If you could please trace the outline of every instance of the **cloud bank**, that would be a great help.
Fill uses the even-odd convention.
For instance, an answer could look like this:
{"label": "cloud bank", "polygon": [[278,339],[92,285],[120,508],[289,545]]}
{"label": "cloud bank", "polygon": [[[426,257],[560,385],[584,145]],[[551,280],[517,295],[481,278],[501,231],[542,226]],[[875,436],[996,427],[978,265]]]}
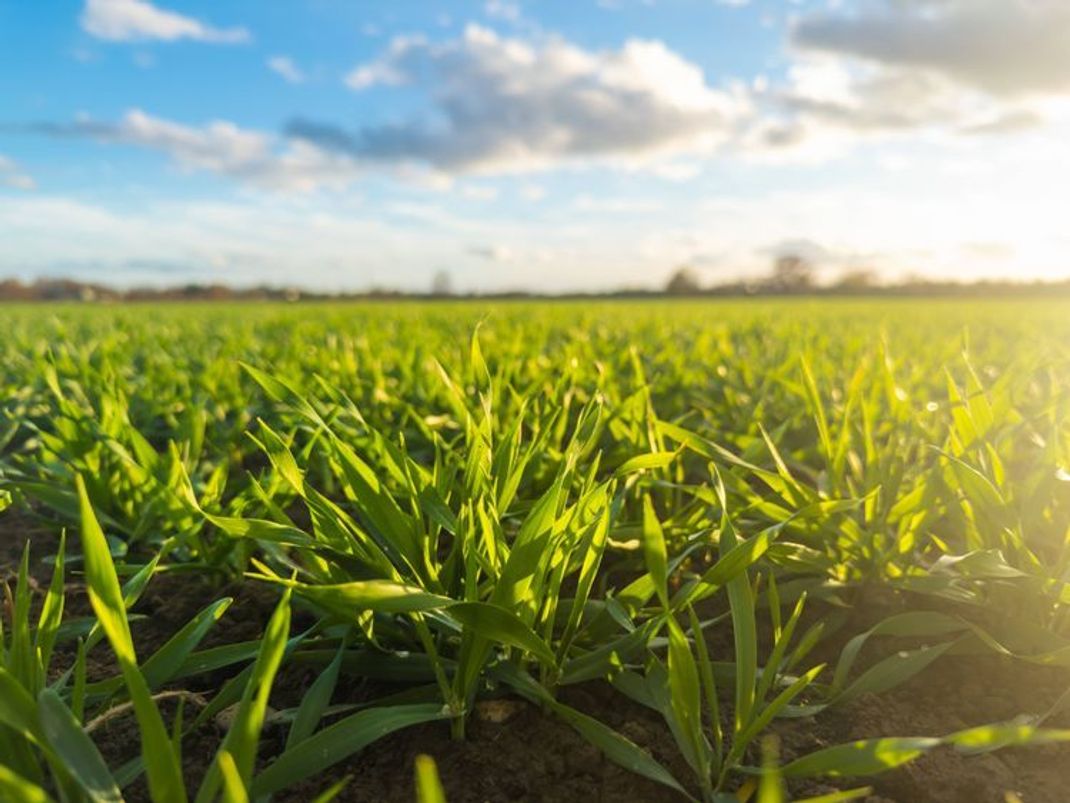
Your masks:
{"label": "cloud bank", "polygon": [[995,95],[1012,98],[1038,94],[1062,93],[1070,90],[1070,5],[1063,0],[871,0],[854,13],[832,12],[805,16],[793,29],[792,42],[801,49],[864,59],[885,66],[921,70],[951,79],[962,85]]}

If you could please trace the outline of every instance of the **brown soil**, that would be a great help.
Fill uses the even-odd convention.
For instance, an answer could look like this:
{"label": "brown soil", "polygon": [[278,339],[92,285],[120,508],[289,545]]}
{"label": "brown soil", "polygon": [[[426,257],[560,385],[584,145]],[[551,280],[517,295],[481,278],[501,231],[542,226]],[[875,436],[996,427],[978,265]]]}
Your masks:
{"label": "brown soil", "polygon": [[[279,801],[307,801],[340,778],[352,777],[339,800],[388,803],[413,800],[412,764],[418,753],[434,756],[451,803],[494,801],[600,801],[606,803],[681,801],[679,794],[618,768],[565,724],[519,700],[504,719],[473,716],[465,742],[452,741],[446,723],[419,726],[388,736],[319,777],[276,796]],[[943,735],[969,726],[1043,712],[1070,684],[1067,671],[987,656],[944,656],[919,677],[889,693],[860,700],[812,719],[777,721],[773,727],[784,760],[839,742],[882,736]],[[1066,801],[1070,784],[1070,745],[1001,750],[992,754],[971,757],[943,747],[898,770],[859,781],[805,782],[792,790],[800,796],[862,785],[875,788],[869,801],[1004,803],[1006,792],[1016,792],[1024,803]],[[235,602],[201,647],[255,639],[261,634],[278,598],[270,588],[251,583],[221,587],[198,575],[171,571],[155,578],[135,611],[148,617],[132,626],[141,656],[148,656],[205,605],[222,596],[234,596]],[[689,775],[660,716],[620,696],[604,683],[566,689],[562,700],[610,725],[653,754],[688,786]],[[39,585],[45,584],[52,569],[40,562],[59,541],[9,511],[0,515],[0,574],[11,577],[27,535],[34,537],[34,574]],[[137,729],[132,717],[124,714],[101,724],[92,734],[112,767],[137,754]],[[190,790],[195,790],[221,741],[222,731],[210,722],[184,740],[184,770]],[[296,705],[316,675],[314,667],[284,666],[270,704],[278,710]],[[187,722],[227,677],[228,669],[185,680]],[[365,702],[385,689],[343,677],[332,702]],[[896,608],[891,600],[879,610],[857,613],[844,631],[850,635]],[[282,748],[286,727],[269,726],[264,734],[262,762]],[[72,575],[68,614],[85,615],[89,609],[77,576]],[[96,679],[116,672],[104,646],[90,669]],[[727,628],[709,635],[722,657],[731,652]],[[143,780],[126,790],[129,802],[149,799]],[[294,632],[311,624],[310,613],[295,610]],[[160,703],[167,719],[174,715],[176,698]],[[1070,728],[1069,715],[1047,724]]]}
{"label": "brown soil", "polygon": [[[333,780],[350,775],[352,779],[338,800],[410,803],[414,796],[412,769],[417,754],[433,755],[450,803],[481,803],[485,801],[539,801],[567,803],[574,801],[650,801],[656,803],[682,800],[680,794],[632,774],[605,759],[602,754],[569,727],[523,701],[510,701],[515,713],[504,722],[484,721],[473,715],[464,742],[452,741],[445,723],[415,727],[385,738],[337,767],[330,775]],[[577,689],[562,697],[565,702],[602,720],[632,739],[683,778],[685,770],[674,753],[670,734],[657,716],[603,688]],[[324,779],[317,779],[287,790],[277,801],[306,801],[330,784]]]}
{"label": "brown soil", "polygon": [[[881,695],[869,695],[808,720],[782,721],[775,728],[785,760],[837,743],[884,736],[941,736],[976,725],[1008,721],[1024,714],[1042,714],[1066,689],[1070,679],[1064,669],[1033,666],[994,656],[945,656],[906,684]],[[1066,800],[1070,776],[1070,744],[1005,749],[983,755],[968,755],[944,746],[901,768],[849,785],[874,787],[874,801],[968,801],[972,803],[1004,803],[1008,792],[1016,793],[1026,803],[1053,803]],[[1070,726],[1066,713],[1045,723],[1053,728]]]}
{"label": "brown soil", "polygon": [[52,529],[44,526],[32,516],[14,509],[8,509],[0,513],[0,581],[9,580],[13,583],[18,572],[24,548],[29,541],[31,549],[31,577],[38,583],[47,583],[52,571],[51,566],[44,563],[44,558],[52,556],[58,547],[59,537]]}

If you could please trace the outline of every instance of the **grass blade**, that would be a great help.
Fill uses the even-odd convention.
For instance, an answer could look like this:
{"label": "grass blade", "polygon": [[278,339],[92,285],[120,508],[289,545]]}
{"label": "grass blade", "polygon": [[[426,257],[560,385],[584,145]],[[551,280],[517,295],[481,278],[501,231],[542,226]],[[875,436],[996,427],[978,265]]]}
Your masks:
{"label": "grass blade", "polygon": [[416,796],[417,803],[446,803],[446,796],[440,780],[434,759],[427,755],[418,755],[415,760],[414,772],[415,776]]}
{"label": "grass blade", "polygon": [[106,540],[90,505],[84,482],[78,474],[76,484],[79,501],[86,581],[92,606],[117,658],[134,707],[142,742],[142,755],[152,796],[159,803],[186,803],[185,787],[180,765],[172,749],[168,732],[139,667],[126,615],[124,600]]}
{"label": "grass blade", "polygon": [[448,718],[449,712],[438,704],[421,704],[371,709],[350,716],[320,731],[282,754],[255,778],[252,789],[256,797],[273,794],[291,785],[321,772],[384,736],[409,726]]}
{"label": "grass blade", "polygon": [[38,697],[38,711],[43,732],[50,746],[63,763],[65,768],[94,803],[117,803],[122,800],[122,795],[99,751],[70,710],[55,692],[46,688]]}

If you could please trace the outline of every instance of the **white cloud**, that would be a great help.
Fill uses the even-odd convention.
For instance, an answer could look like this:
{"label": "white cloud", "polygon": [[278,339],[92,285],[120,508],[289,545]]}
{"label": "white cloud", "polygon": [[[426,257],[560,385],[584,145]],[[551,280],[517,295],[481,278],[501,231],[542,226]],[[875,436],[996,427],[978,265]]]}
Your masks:
{"label": "white cloud", "polygon": [[429,46],[426,37],[417,36],[398,36],[393,39],[383,57],[377,61],[357,67],[346,76],[345,82],[351,89],[359,91],[378,86],[401,86],[410,80],[393,62],[400,59],[411,49]]}
{"label": "white cloud", "polygon": [[814,146],[815,141],[856,140],[860,137],[898,133],[915,133],[928,129],[964,134],[1000,134],[1038,126],[1043,122],[1041,116],[1030,108],[958,86],[941,76],[919,71],[856,63],[829,57],[809,57],[797,61],[789,68],[784,82],[777,86],[756,91],[756,97],[762,99],[763,116],[756,121],[749,144],[760,150]]}
{"label": "white cloud", "polygon": [[282,141],[268,133],[241,128],[228,121],[212,121],[200,127],[189,126],[156,117],[136,109],[129,111],[118,123],[103,123],[83,119],[69,125],[44,125],[35,127],[39,132],[64,137],[86,137],[105,142],[136,146],[166,153],[183,169],[222,175],[262,188],[284,192],[308,192],[320,189],[343,189],[362,174],[354,160],[343,154],[330,152],[304,141]]}
{"label": "white cloud", "polygon": [[526,39],[504,37],[485,28],[470,24],[459,39],[434,44],[421,37],[397,38],[382,57],[351,72],[346,82],[357,91],[379,86],[413,85],[426,92],[432,104],[428,116],[399,123],[373,125],[350,131],[328,124],[299,120],[288,127],[291,134],[369,162],[422,164],[446,173],[485,171],[514,172],[575,163],[653,164],[681,154],[706,153],[729,137],[746,107],[743,96],[709,86],[700,68],[657,41],[629,40],[619,50],[589,51],[556,36]]}
{"label": "white cloud", "polygon": [[36,186],[34,179],[22,170],[16,162],[0,153],[0,188],[8,188],[22,190],[33,190]]}
{"label": "white cloud", "polygon": [[268,68],[280,76],[287,82],[293,84],[298,84],[302,83],[307,79],[304,73],[296,64],[291,57],[279,55],[269,58],[267,62]]}
{"label": "white cloud", "polygon": [[1070,92],[1070,5],[1064,0],[861,0],[802,15],[794,24],[790,35],[795,54],[784,82],[754,89],[765,114],[751,127],[746,146],[757,151],[832,153],[859,138],[930,131],[969,136],[1017,133],[1048,124],[1051,112]]}
{"label": "white cloud", "polygon": [[996,96],[1012,97],[1070,92],[1070,4],[1063,0],[869,0],[852,9],[804,16],[793,29],[792,40],[799,48],[865,59],[879,64],[925,71]]}
{"label": "white cloud", "polygon": [[160,8],[145,0],[87,0],[81,18],[82,28],[94,37],[110,41],[133,41],[156,40],[171,41],[186,39],[210,43],[227,44],[244,42],[250,40],[250,34],[244,27],[217,28],[194,18]]}

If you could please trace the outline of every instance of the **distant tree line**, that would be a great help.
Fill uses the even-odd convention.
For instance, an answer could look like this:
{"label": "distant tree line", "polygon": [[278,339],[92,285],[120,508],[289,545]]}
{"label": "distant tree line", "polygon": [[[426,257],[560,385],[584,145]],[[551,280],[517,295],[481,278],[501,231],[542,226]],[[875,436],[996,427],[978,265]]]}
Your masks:
{"label": "distant tree line", "polygon": [[1070,292],[1070,278],[1059,281],[980,280],[965,282],[929,279],[916,276],[892,283],[882,283],[876,270],[864,267],[849,269],[832,282],[822,284],[818,280],[816,267],[804,257],[794,254],[776,256],[770,272],[754,279],[704,285],[695,270],[687,266],[677,268],[670,276],[664,287],[664,293],[673,296],[824,295],[955,295],[1030,294],[1038,292]]}
{"label": "distant tree line", "polygon": [[[666,285],[665,292],[674,295],[722,294],[788,294],[813,292],[818,286],[815,267],[804,257],[793,253],[777,256],[768,275],[752,281],[727,283],[704,287],[693,269],[686,266],[678,268],[670,277]],[[859,288],[870,289],[876,285],[876,275],[871,270],[853,271],[853,285]]]}
{"label": "distant tree line", "polygon": [[119,289],[98,283],[88,283],[70,279],[40,279],[26,283],[14,279],[0,280],[0,302],[25,301],[113,302],[192,301],[313,301],[321,300],[462,299],[583,298],[642,298],[660,296],[714,296],[855,295],[1026,295],[1038,293],[1070,293],[1070,278],[1051,282],[1037,281],[989,280],[968,282],[936,281],[920,278],[913,278],[892,284],[881,283],[876,271],[864,268],[848,270],[832,283],[818,283],[816,268],[805,257],[789,254],[776,257],[769,273],[756,279],[704,285],[693,268],[681,267],[672,272],[662,291],[639,288],[625,288],[597,293],[547,293],[522,289],[484,293],[455,291],[449,273],[441,270],[434,274],[428,292],[416,293],[387,288],[375,287],[359,292],[326,293],[293,287],[234,287],[220,283],[191,283],[170,287],[138,287]]}
{"label": "distant tree line", "polygon": [[87,283],[69,279],[39,279],[27,284],[15,279],[0,280],[0,301],[96,301],[109,302],[150,300],[203,301],[236,300],[298,300],[304,298],[326,298],[321,294],[316,294],[292,288],[276,288],[265,286],[246,288],[235,288],[219,283],[204,284],[192,283],[167,288],[137,287],[121,290],[97,283]]}

